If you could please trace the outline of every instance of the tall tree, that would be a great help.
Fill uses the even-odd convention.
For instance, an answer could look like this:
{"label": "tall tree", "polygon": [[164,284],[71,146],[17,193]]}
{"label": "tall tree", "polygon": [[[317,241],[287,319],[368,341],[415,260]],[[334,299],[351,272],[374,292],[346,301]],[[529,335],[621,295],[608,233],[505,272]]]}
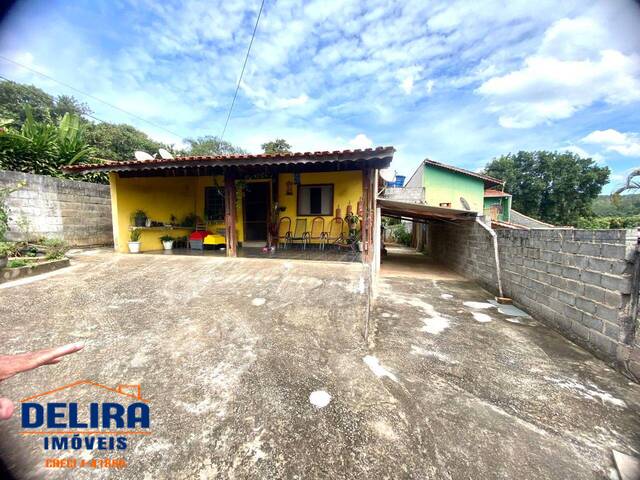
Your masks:
{"label": "tall tree", "polygon": [[74,115],[82,119],[83,115],[91,114],[92,111],[87,104],[78,100],[74,96],[61,95],[55,98],[54,105],[51,113],[54,119],[62,118],[67,113]]}
{"label": "tall tree", "polygon": [[247,153],[241,148],[234,145],[229,142],[222,140],[218,137],[209,135],[196,138],[188,138],[183,141],[190,146],[186,152],[180,152],[189,155],[218,155],[241,154]]}
{"label": "tall tree", "polygon": [[150,138],[147,134],[130,125],[125,124],[101,123],[99,124],[91,124],[87,130],[87,142],[96,149],[95,157],[102,159],[121,161],[133,159],[134,151],[141,150],[153,154],[160,148],[167,148],[167,146]]}
{"label": "tall tree", "polygon": [[59,121],[68,113],[79,117],[82,122],[86,121],[83,116],[92,112],[88,105],[71,96],[61,95],[55,98],[42,90],[32,85],[25,85],[10,81],[2,81],[0,85],[0,118],[11,119],[16,127],[20,128],[26,120],[25,107],[30,106],[33,118],[37,122]]}
{"label": "tall tree", "polygon": [[26,120],[26,114],[25,107],[29,106],[34,120],[38,122],[49,121],[51,118],[51,112],[55,106],[55,102],[53,97],[42,90],[32,85],[25,85],[10,81],[2,81],[0,84],[0,118],[11,119],[15,127],[20,128]]}
{"label": "tall tree", "polygon": [[291,146],[286,140],[281,138],[276,139],[265,143],[261,145],[261,147],[265,154],[270,154],[291,153]]}
{"label": "tall tree", "polygon": [[508,154],[495,159],[486,166],[485,174],[505,180],[505,190],[513,195],[513,208],[522,213],[547,222],[562,225],[575,225],[579,217],[592,215],[591,205],[609,179],[610,171],[608,167],[600,167],[590,158],[582,158],[573,153],[541,151],[526,152],[521,151],[516,154]]}

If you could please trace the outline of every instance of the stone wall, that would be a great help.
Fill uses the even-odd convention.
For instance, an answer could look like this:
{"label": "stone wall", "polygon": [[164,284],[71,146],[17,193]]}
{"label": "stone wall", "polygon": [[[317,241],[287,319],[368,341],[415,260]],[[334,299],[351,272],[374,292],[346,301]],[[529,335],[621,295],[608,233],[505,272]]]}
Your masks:
{"label": "stone wall", "polygon": [[8,240],[22,240],[24,228],[19,225],[28,222],[30,234],[35,238],[44,236],[62,238],[73,246],[104,245],[113,244],[110,193],[109,186],[10,171],[0,171],[0,187],[12,187],[24,181],[26,185],[10,195],[7,202],[10,212],[10,222],[7,236]]}
{"label": "stone wall", "polygon": [[[633,230],[586,230],[564,229],[542,230],[504,230],[496,230],[504,295],[512,298],[517,305],[604,359],[614,362],[636,377],[640,378],[640,336],[636,338],[638,307],[638,279],[633,277],[640,261],[637,232]],[[432,223],[429,227],[429,248],[435,257],[466,277],[476,281],[493,293],[497,293],[497,275],[490,234],[475,222],[466,222],[455,224]]]}

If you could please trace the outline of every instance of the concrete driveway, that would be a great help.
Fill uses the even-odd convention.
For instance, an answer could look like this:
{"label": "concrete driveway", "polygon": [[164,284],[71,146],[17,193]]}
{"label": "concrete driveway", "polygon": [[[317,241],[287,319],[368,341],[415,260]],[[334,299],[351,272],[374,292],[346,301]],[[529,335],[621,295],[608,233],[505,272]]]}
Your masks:
{"label": "concrete driveway", "polygon": [[[0,384],[1,394],[16,399],[84,378],[106,385],[139,384],[152,409],[152,435],[134,439],[124,455],[129,466],[117,472],[84,470],[70,472],[43,468],[44,453],[40,442],[20,435],[18,416],[0,426],[0,454],[18,478],[173,478],[607,478],[611,473],[610,447],[629,453],[638,452],[640,388],[532,319],[504,315],[482,305],[489,296],[474,285],[450,275],[441,280],[393,271],[381,280],[374,315],[375,335],[367,346],[360,337],[367,301],[361,265],[273,260],[116,255],[102,252],[74,257],[73,266],[41,280],[0,288],[0,323],[3,351],[14,352],[84,339],[86,350],[61,364],[29,372]],[[312,405],[309,395],[318,390],[332,396],[326,407]],[[315,394],[312,400],[321,406],[327,395]],[[109,457],[109,451],[91,455]],[[82,400],[93,401],[89,391]]]}

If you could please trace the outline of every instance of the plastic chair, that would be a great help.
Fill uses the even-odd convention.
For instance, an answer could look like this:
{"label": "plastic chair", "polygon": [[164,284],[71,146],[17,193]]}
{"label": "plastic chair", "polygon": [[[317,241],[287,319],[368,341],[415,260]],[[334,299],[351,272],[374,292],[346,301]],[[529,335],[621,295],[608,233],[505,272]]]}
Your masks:
{"label": "plastic chair", "polygon": [[324,232],[325,242],[331,244],[335,244],[343,239],[344,235],[343,231],[346,223],[342,218],[338,217],[332,219],[329,223],[328,229]]}
{"label": "plastic chair", "polygon": [[286,216],[280,218],[278,224],[277,237],[279,244],[282,239],[283,241],[283,248],[287,249],[286,248],[288,243],[291,236],[291,218]]}
{"label": "plastic chair", "polygon": [[294,233],[289,237],[289,241],[292,245],[296,241],[302,241],[303,250],[306,249],[306,244],[308,243],[309,233],[307,230],[307,218],[297,218],[296,221]]}
{"label": "plastic chair", "polygon": [[324,249],[324,245],[325,237],[324,233],[325,222],[323,217],[318,216],[312,220],[311,229],[309,233],[308,239],[310,244],[314,240],[319,240],[319,249]]}

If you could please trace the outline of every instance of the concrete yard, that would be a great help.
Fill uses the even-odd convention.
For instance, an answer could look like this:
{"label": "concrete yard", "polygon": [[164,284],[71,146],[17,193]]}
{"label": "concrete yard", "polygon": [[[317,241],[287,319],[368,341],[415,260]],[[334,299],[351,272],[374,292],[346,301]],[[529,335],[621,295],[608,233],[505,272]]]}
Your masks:
{"label": "concrete yard", "polygon": [[[133,439],[124,453],[128,466],[119,472],[45,469],[41,441],[20,434],[19,414],[0,424],[0,456],[17,478],[108,478],[145,479],[168,478],[418,478],[422,479],[565,478],[617,478],[610,449],[633,455],[640,454],[640,387],[532,318],[515,316],[517,311],[498,312],[486,291],[452,273],[433,270],[423,256],[397,258],[402,252],[390,250],[372,309],[370,344],[360,337],[368,304],[366,278],[360,264],[279,260],[147,255],[119,255],[103,251],[73,257],[72,266],[44,277],[0,285],[0,325],[4,354],[84,340],[85,350],[59,364],[28,372],[0,384],[0,395],[16,400],[84,378],[106,385],[141,384],[142,394],[151,404],[152,434]],[[95,401],[94,391],[79,392],[79,401]],[[90,457],[87,453],[72,451],[68,455]]]}

